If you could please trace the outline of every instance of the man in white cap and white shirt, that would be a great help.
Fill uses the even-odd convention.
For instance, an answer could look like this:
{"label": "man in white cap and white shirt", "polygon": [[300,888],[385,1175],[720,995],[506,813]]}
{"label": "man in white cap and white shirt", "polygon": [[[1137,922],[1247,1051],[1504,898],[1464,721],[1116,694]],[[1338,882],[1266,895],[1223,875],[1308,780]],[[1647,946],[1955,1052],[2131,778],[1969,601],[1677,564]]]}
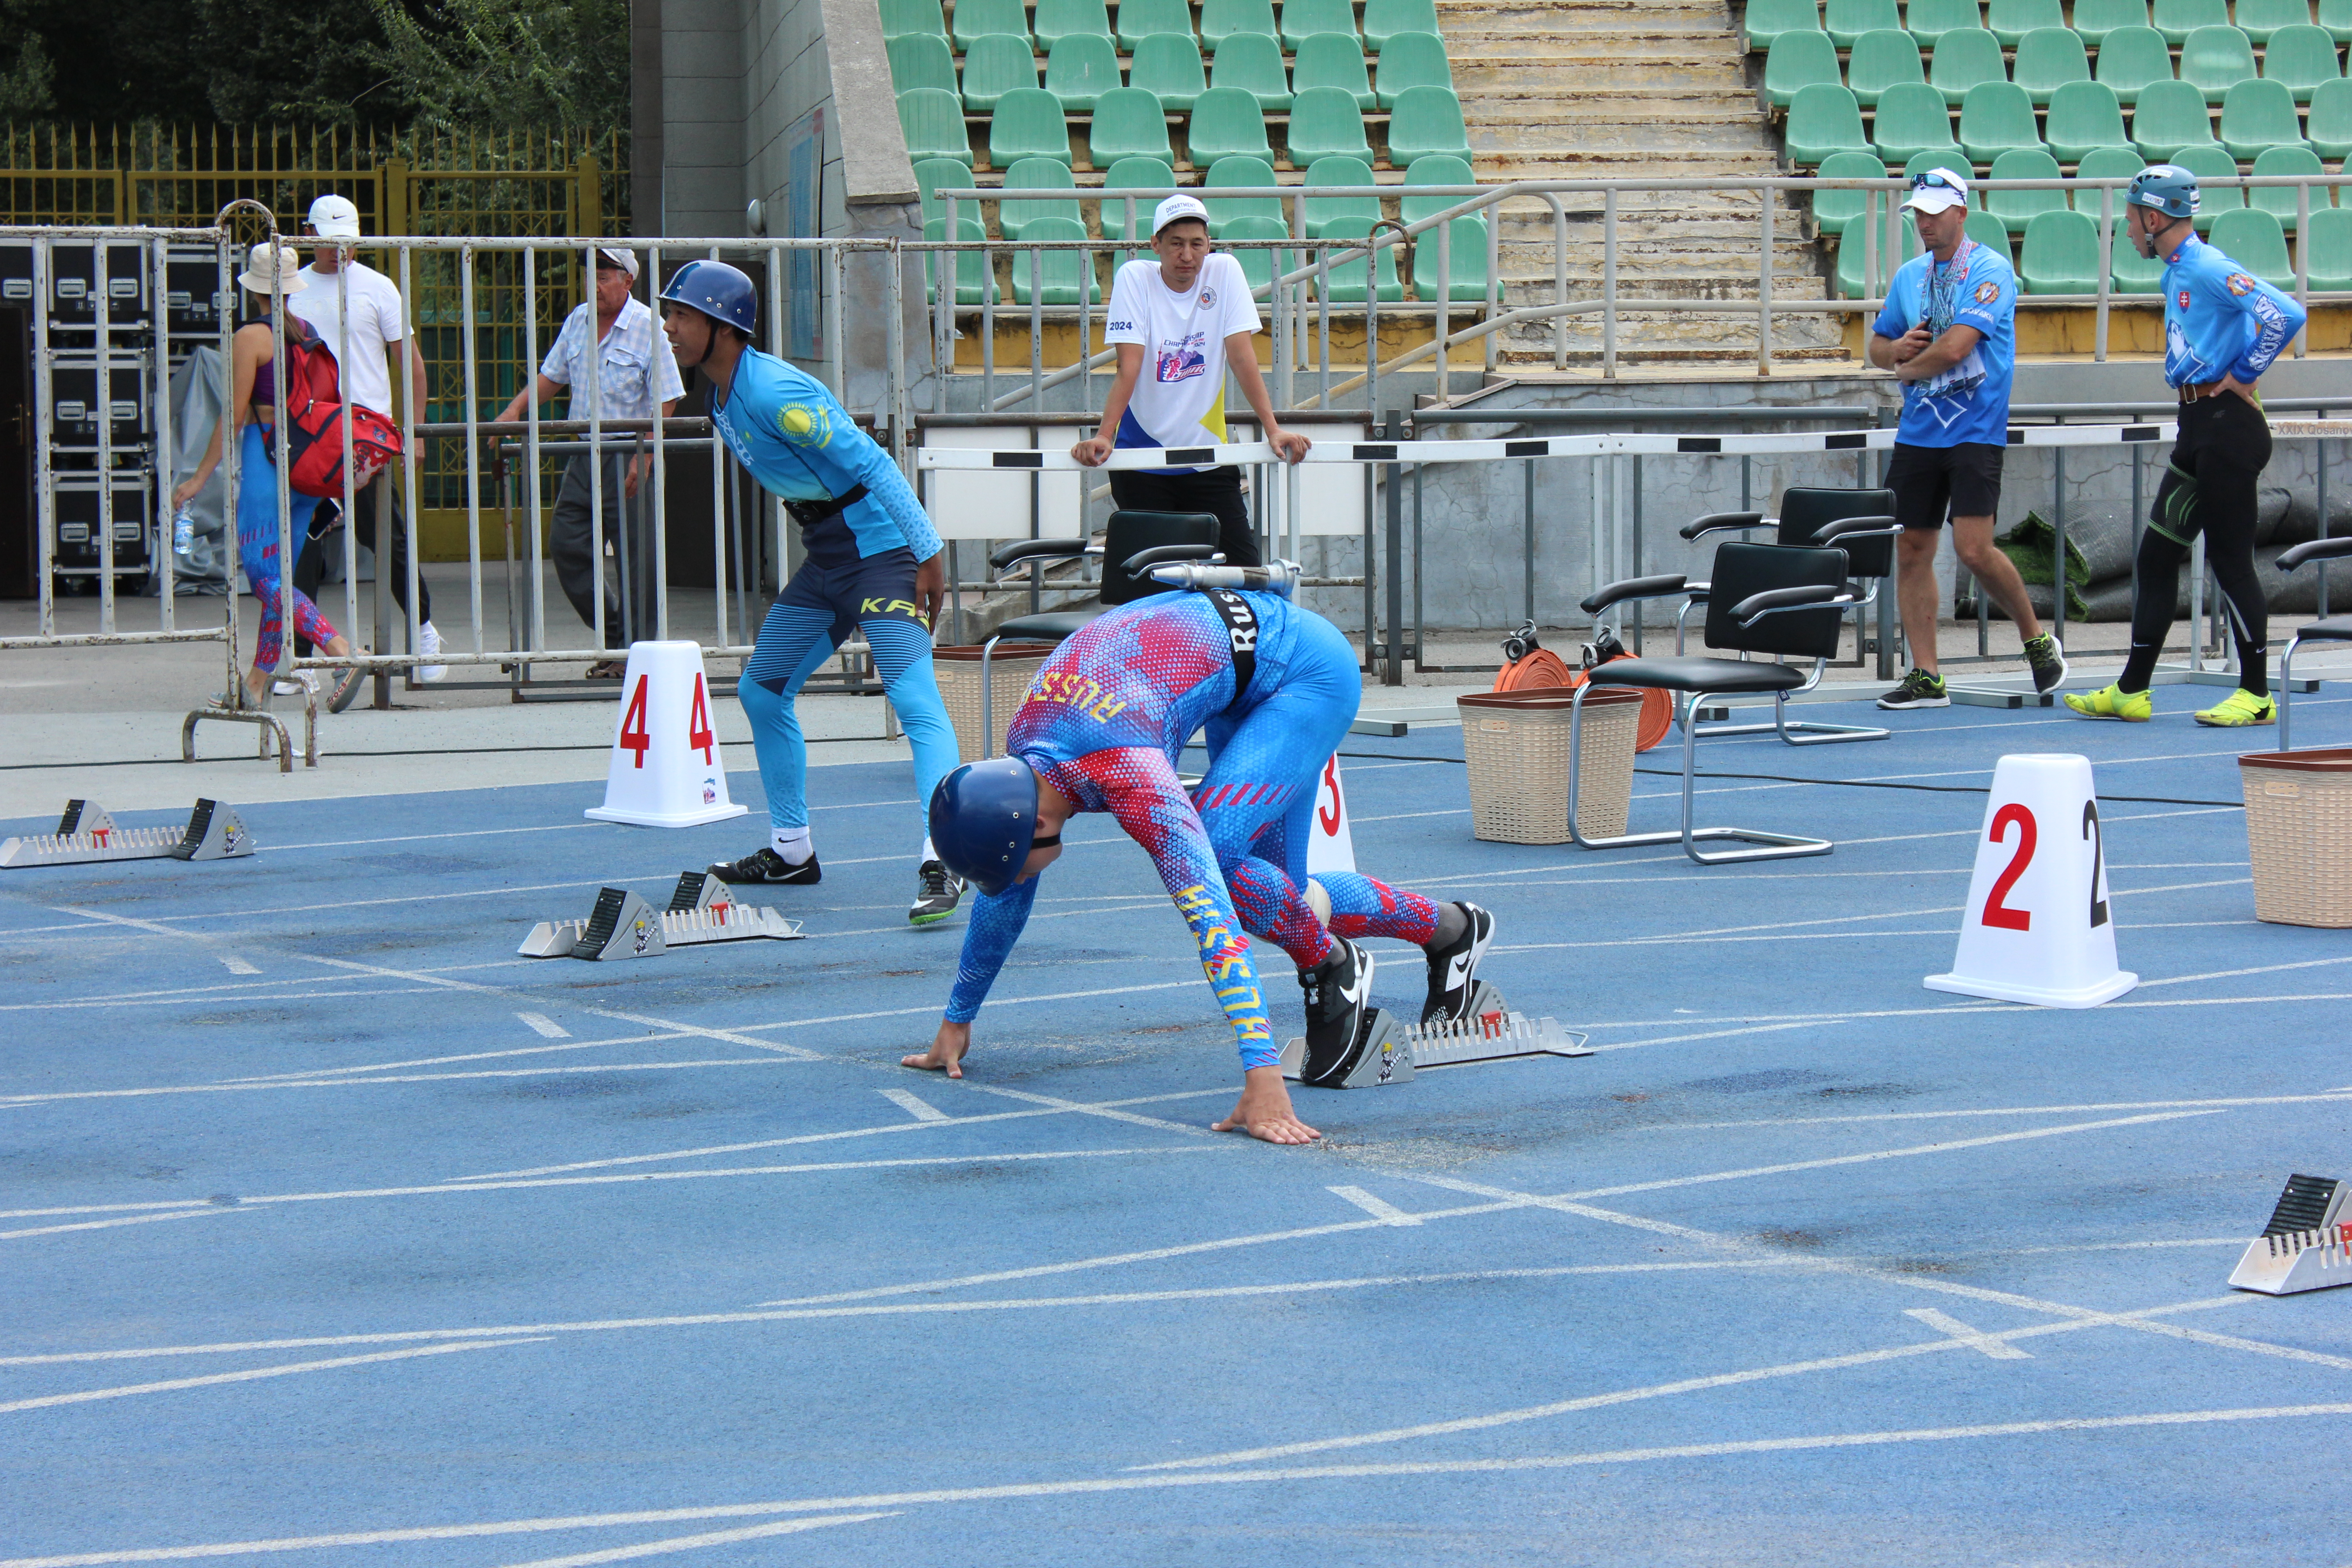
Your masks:
{"label": "man in white cap and white shirt", "polygon": [[[518,393],[498,417],[500,422],[520,420],[530,400],[544,405],[569,389],[571,419],[585,419],[592,352],[595,353],[596,403],[601,419],[646,420],[672,414],[684,388],[670,342],[650,309],[633,295],[640,264],[634,250],[619,246],[600,247],[596,258],[594,346],[592,350],[586,301],[570,312],[530,388]],[[603,583],[604,647],[623,653],[630,642],[658,637],[652,508],[637,501],[653,463],[649,449],[629,460],[625,435],[605,458],[602,481],[603,538],[628,562],[626,610],[610,580]],[[594,626],[600,565],[592,520],[592,471],[584,451],[569,458],[554,504],[550,549],[562,587],[585,626]],[[592,667],[589,678],[619,679],[625,670],[622,659],[614,658]]]}
{"label": "man in white cap and white shirt", "polygon": [[[1197,198],[1179,194],[1160,201],[1153,216],[1151,247],[1159,259],[1129,261],[1116,272],[1104,341],[1117,349],[1118,369],[1097,435],[1073,447],[1073,458],[1089,467],[1106,462],[1115,448],[1206,447],[1226,441],[1224,397],[1228,368],[1255,412],[1263,437],[1288,462],[1300,461],[1311,445],[1306,437],[1285,430],[1276,417],[1253,345],[1262,322],[1240,263],[1229,254],[1212,252],[1206,209]],[[1257,564],[1260,559],[1238,468],[1225,466],[1116,470],[1109,476],[1114,500],[1120,509],[1213,513],[1220,519],[1220,548],[1231,563]]]}
{"label": "man in white cap and white shirt", "polygon": [[[358,261],[352,252],[361,236],[359,211],[348,198],[329,193],[313,200],[303,226],[315,240],[312,262],[299,273],[306,285],[299,296],[289,296],[288,310],[310,325],[337,359],[343,397],[394,420],[392,359],[398,354],[410,378],[410,398],[420,420],[425,417],[427,383],[425,364],[411,336],[397,287],[383,274]],[[356,540],[375,552],[377,572],[388,573],[391,595],[406,612],[409,541],[396,508],[391,521],[389,550],[379,549],[373,486],[358,488],[354,497]],[[325,574],[327,558],[320,527],[301,550],[293,574],[297,588],[314,597]],[[416,613],[421,625],[416,653],[428,661],[441,650],[440,636],[432,622],[430,593],[420,575]],[[416,668],[419,679],[439,680],[447,667],[425,661]],[[343,298],[349,300],[349,321],[341,316]]]}

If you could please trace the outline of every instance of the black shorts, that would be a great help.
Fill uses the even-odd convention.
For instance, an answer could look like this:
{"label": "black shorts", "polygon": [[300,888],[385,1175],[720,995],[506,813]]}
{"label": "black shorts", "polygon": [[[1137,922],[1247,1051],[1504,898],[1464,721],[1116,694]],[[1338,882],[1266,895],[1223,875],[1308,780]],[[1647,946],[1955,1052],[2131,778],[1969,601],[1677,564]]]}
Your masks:
{"label": "black shorts", "polygon": [[916,595],[916,579],[919,564],[908,548],[898,547],[871,557],[845,560],[811,555],[792,576],[775,604],[832,615],[831,636],[836,646],[849,639],[862,621],[871,617],[910,620],[919,626],[926,626]]}
{"label": "black shorts", "polygon": [[1895,517],[1903,530],[1940,530],[1948,515],[1961,517],[1993,516],[1997,513],[2006,446],[1985,443],[1963,443],[1939,447],[1896,443],[1885,483],[1895,495]]}

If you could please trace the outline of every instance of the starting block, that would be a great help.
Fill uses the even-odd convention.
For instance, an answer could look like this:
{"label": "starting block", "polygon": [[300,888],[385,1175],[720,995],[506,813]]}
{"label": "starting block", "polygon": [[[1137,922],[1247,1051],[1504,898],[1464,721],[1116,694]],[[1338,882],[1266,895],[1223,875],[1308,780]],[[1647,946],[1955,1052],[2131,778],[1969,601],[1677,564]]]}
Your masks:
{"label": "starting block", "polygon": [[257,845],[233,806],[214,800],[199,798],[184,827],[118,827],[103,807],[86,800],[69,800],[55,834],[12,837],[0,842],[0,868],[160,858],[201,861],[251,856]]}
{"label": "starting block", "polygon": [[[1525,1015],[1510,1010],[1496,988],[1482,981],[1475,983],[1470,1016],[1461,1021],[1426,1026],[1402,1026],[1385,1009],[1373,1009],[1367,1028],[1367,1038],[1354,1064],[1336,1088],[1350,1089],[1407,1082],[1420,1070],[1538,1055],[1576,1057],[1594,1054],[1584,1033],[1566,1029],[1549,1016],[1532,1022]],[[1286,1042],[1279,1057],[1286,1079],[1300,1081],[1306,1053],[1306,1040],[1297,1037]]]}
{"label": "starting block", "polygon": [[2352,1224],[2341,1220],[2352,1185],[2338,1180],[2292,1174],[2263,1234],[2251,1244],[2228,1279],[2232,1287],[2274,1296],[2352,1284]]}
{"label": "starting block", "polygon": [[540,958],[564,957],[595,960],[658,956],[672,948],[752,939],[800,940],[803,936],[801,922],[788,920],[773,909],[733,901],[729,885],[706,872],[689,871],[681,874],[666,910],[656,912],[642,896],[629,889],[604,888],[587,919],[538,922],[517,951],[522,955]]}

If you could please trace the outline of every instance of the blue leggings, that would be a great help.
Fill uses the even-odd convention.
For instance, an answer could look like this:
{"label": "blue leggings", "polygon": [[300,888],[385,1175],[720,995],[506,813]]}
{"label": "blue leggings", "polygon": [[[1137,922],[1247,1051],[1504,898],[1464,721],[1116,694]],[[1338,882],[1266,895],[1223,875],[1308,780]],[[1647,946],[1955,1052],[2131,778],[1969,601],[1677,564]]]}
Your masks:
{"label": "blue leggings", "polygon": [[[289,590],[282,579],[275,471],[262,426],[247,424],[240,442],[236,527],[239,561],[262,614],[254,666],[273,671],[278,663],[288,600],[298,637],[313,645],[322,645],[339,636],[313,602],[298,589]],[[305,540],[317,499],[296,492],[289,497],[292,535],[298,545]]]}

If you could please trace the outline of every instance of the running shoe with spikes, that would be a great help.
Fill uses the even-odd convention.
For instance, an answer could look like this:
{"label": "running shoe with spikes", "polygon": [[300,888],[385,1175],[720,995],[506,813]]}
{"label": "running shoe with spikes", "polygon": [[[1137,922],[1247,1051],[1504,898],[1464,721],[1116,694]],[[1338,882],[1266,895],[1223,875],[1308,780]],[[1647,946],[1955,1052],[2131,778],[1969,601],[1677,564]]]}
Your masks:
{"label": "running shoe with spikes", "polygon": [[2080,715],[2095,719],[2115,719],[2134,722],[2148,721],[2153,716],[2152,698],[2147,690],[2126,693],[2116,685],[2112,685],[2091,692],[2065,696],[2063,700],[2069,709]]}
{"label": "running shoe with spikes", "polygon": [[784,861],[772,847],[763,847],[755,853],[734,862],[714,863],[708,868],[709,874],[730,884],[814,886],[821,881],[821,869],[814,855],[797,866]]}
{"label": "running shoe with spikes", "polygon": [[938,859],[926,859],[919,866],[918,897],[908,912],[910,924],[920,927],[943,920],[958,907],[964,884]]}
{"label": "running shoe with spikes", "polygon": [[1884,710],[1906,710],[1949,707],[1949,700],[1945,682],[1940,676],[1914,668],[1895,689],[1880,698],[1875,705]]}
{"label": "running shoe with spikes", "polygon": [[2212,708],[2194,714],[2196,723],[2208,727],[2240,727],[2267,725],[2276,722],[2276,704],[2268,695],[2258,695],[2241,688]]}
{"label": "running shoe with spikes", "polygon": [[2028,662],[2037,693],[2048,694],[2063,683],[2068,668],[2062,646],[2054,636],[2047,633],[2023,643],[2022,650]]}
{"label": "running shoe with spikes", "polygon": [[1428,993],[1420,1022],[1425,1026],[1436,1023],[1460,1022],[1469,1016],[1476,967],[1494,935],[1495,920],[1491,913],[1467,901],[1454,904],[1465,919],[1463,931],[1452,942],[1442,946],[1433,943],[1426,949],[1429,981]]}
{"label": "running shoe with spikes", "polygon": [[1306,1053],[1300,1077],[1306,1084],[1328,1087],[1344,1083],[1370,1036],[1373,1010],[1369,1000],[1374,961],[1370,952],[1345,939],[1336,937],[1333,954],[1314,970],[1298,973],[1305,996]]}

